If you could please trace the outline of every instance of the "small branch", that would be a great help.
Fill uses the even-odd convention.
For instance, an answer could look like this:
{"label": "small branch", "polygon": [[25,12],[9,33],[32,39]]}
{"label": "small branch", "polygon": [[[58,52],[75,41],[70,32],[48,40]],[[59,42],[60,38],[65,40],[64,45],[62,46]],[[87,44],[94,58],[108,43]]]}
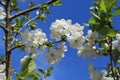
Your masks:
{"label": "small branch", "polygon": [[61,40],[54,42],[53,43],[53,44],[61,42],[66,42],[68,40],[62,39]]}
{"label": "small branch", "polygon": [[[10,19],[13,19],[21,15],[23,15],[34,10],[39,9],[39,8],[41,4],[38,5],[25,10],[15,14],[10,17]],[[49,5],[57,0],[51,0],[45,3],[45,4]]]}
{"label": "small branch", "polygon": [[0,1],[0,4],[5,7],[6,7],[5,3],[2,1]]}
{"label": "small branch", "polygon": [[110,53],[109,51],[110,55],[110,63],[112,74],[112,78],[113,76],[114,80],[116,80],[115,77],[115,75],[113,69],[114,68],[113,65],[113,56],[114,58],[112,51],[112,37],[110,40]]}
{"label": "small branch", "polygon": [[5,33],[7,31],[6,28],[5,28],[1,25],[0,24],[0,29],[1,27],[4,31]]}
{"label": "small branch", "polygon": [[25,45],[19,45],[21,46],[16,46],[10,49],[9,51],[12,51],[16,49],[24,46]]}

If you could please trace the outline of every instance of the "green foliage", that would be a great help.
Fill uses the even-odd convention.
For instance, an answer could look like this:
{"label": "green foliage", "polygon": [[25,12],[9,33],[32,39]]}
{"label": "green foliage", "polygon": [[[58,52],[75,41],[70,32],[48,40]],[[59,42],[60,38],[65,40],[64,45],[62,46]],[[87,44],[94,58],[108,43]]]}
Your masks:
{"label": "green foliage", "polygon": [[35,59],[29,58],[27,58],[22,64],[22,66],[20,74],[20,78],[24,79],[25,78],[38,78],[40,76],[38,74],[34,72],[34,71],[36,67],[34,60]]}
{"label": "green foliage", "polygon": [[50,77],[50,74],[53,69],[53,67],[50,67],[46,70],[45,77]]}
{"label": "green foliage", "polygon": [[54,6],[61,6],[62,4],[61,0],[57,0],[51,4]]}
{"label": "green foliage", "polygon": [[112,26],[113,21],[112,18],[114,16],[110,15],[113,13],[112,10],[114,7],[116,3],[116,0],[109,0],[111,1],[107,0],[97,0],[99,1],[93,3],[95,3],[95,8],[91,9],[91,14],[93,15],[88,22],[90,25],[91,23],[90,28],[94,31],[96,31],[105,36],[108,36],[114,38],[116,34],[116,32],[115,32],[113,27]]}
{"label": "green foliage", "polygon": [[115,16],[120,15],[120,8],[116,9],[114,13],[112,13],[112,16]]}
{"label": "green foliage", "polygon": [[22,10],[17,7],[19,5],[17,1],[18,0],[12,0],[10,5],[11,7],[11,12],[14,11],[20,11]]}
{"label": "green foliage", "polygon": [[45,74],[44,70],[43,70],[39,68],[38,70],[40,74]]}
{"label": "green foliage", "polygon": [[39,72],[42,77],[43,75],[42,79],[46,79],[48,76],[49,78],[53,69],[53,67],[50,67],[46,69],[46,71],[44,71],[44,70],[39,68],[38,71]]}
{"label": "green foliage", "polygon": [[47,4],[43,4],[39,6],[40,10],[44,12],[45,13],[49,13],[50,8],[49,7]]}
{"label": "green foliage", "polygon": [[36,22],[32,22],[28,24],[29,28],[33,30],[34,30],[35,26],[36,28],[37,23]]}

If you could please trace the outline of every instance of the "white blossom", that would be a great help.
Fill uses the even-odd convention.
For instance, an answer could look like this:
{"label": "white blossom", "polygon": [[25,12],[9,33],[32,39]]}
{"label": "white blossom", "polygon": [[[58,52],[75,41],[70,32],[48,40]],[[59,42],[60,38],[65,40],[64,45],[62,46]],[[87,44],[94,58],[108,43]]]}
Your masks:
{"label": "white blossom", "polygon": [[92,63],[89,63],[88,66],[91,77],[89,78],[92,80],[114,80],[114,78],[112,77],[107,76],[108,74],[109,73],[105,70],[102,70],[100,74],[95,68],[94,68]]}
{"label": "white blossom", "polygon": [[32,54],[32,57],[36,57],[38,54],[38,47],[42,46],[42,50],[46,48],[46,47],[43,48],[44,45],[43,44],[47,41],[46,34],[41,31],[43,30],[39,29],[34,30],[30,31],[26,30],[22,33],[21,34],[22,39],[23,43],[25,46],[26,52]]}
{"label": "white blossom", "polygon": [[90,43],[86,43],[85,45],[78,50],[78,56],[82,56],[84,58],[97,57],[97,55],[95,51],[96,47],[91,45]]}
{"label": "white blossom", "polygon": [[95,40],[98,36],[98,33],[96,31],[92,32],[92,30],[88,30],[88,36],[87,34],[86,39],[89,43],[94,44]]}
{"label": "white blossom", "polygon": [[57,49],[51,48],[53,47],[49,48],[49,53],[46,54],[45,57],[47,59],[48,63],[52,64],[57,63],[64,57],[64,50],[65,52],[67,48],[63,42],[62,44],[58,45],[58,48]]}
{"label": "white blossom", "polygon": [[62,20],[57,20],[54,22],[52,24],[50,28],[50,29],[52,33],[51,34],[51,38],[53,38],[57,40],[60,40],[61,38],[61,36],[65,35],[66,36],[70,35],[70,31],[71,27],[72,23],[71,25],[71,20],[67,20],[61,19]]}
{"label": "white blossom", "polygon": [[115,39],[112,43],[114,47],[116,47],[120,52],[120,34],[116,34],[116,41]]}
{"label": "white blossom", "polygon": [[67,36],[67,41],[70,42],[71,47],[73,48],[80,49],[78,48],[82,47],[83,44],[85,40],[85,36],[84,38],[83,33],[84,26],[80,26],[80,24],[76,23],[77,24],[73,24],[70,31],[71,33],[71,34]]}
{"label": "white blossom", "polygon": [[101,80],[101,74],[96,70],[94,69],[96,68],[94,68],[92,63],[90,63],[89,62],[88,67],[90,74],[90,80]]}
{"label": "white blossom", "polygon": [[2,72],[5,70],[5,66],[7,65],[3,64],[0,64],[0,80],[6,80],[6,77],[5,72]]}
{"label": "white blossom", "polygon": [[1,6],[0,8],[0,19],[4,19],[6,16],[5,12],[3,12],[3,8]]}

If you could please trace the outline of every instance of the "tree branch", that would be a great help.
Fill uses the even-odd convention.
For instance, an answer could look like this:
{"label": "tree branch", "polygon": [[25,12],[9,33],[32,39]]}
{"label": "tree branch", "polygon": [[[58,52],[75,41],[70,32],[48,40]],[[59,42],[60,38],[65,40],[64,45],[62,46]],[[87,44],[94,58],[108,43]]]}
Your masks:
{"label": "tree branch", "polygon": [[18,45],[20,46],[16,46],[10,49],[9,51],[12,51],[16,49],[24,46],[25,45]]}
{"label": "tree branch", "polygon": [[[39,9],[39,8],[41,4],[38,5],[25,10],[15,14],[10,17],[12,19],[13,19],[21,15],[23,15],[29,12],[34,10]],[[49,5],[57,0],[51,0],[45,3],[45,4]]]}
{"label": "tree branch", "polygon": [[5,7],[6,7],[5,3],[2,1],[0,1],[0,4]]}

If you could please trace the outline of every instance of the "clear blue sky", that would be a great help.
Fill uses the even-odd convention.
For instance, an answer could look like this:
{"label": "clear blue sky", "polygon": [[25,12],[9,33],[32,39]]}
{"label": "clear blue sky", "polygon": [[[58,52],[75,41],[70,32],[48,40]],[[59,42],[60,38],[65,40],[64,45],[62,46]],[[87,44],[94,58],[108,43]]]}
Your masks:
{"label": "clear blue sky", "polygon": [[[102,56],[97,59],[82,59],[82,57],[77,57],[77,51],[69,47],[68,48],[68,52],[65,53],[65,57],[61,60],[59,64],[52,65],[54,66],[54,69],[52,73],[50,78],[46,80],[89,80],[90,75],[89,77],[88,66],[88,62],[91,61],[93,62],[95,67],[105,66],[108,62],[109,58],[107,57],[102,57]],[[91,15],[90,14],[89,10],[90,6],[93,6],[92,1],[93,0],[62,0],[63,3],[62,6],[56,7],[51,7],[50,15],[47,16],[47,18],[46,23],[39,22],[39,27],[43,29],[43,31],[47,33],[49,38],[49,32],[50,34],[49,28],[52,22],[53,22],[57,19],[71,19],[73,23],[75,23],[77,22],[82,25],[83,23],[88,21]],[[20,68],[20,60],[25,54],[26,53],[17,49],[13,54],[13,68],[17,69],[18,72]],[[43,54],[40,54],[37,58],[36,60],[37,68],[42,68],[44,69],[50,66],[47,62],[43,57]],[[41,0],[35,0],[36,4],[40,1],[43,1]],[[0,52],[1,54],[2,50],[0,47]],[[0,43],[4,43],[2,42],[0,41]],[[0,33],[2,33],[1,30]],[[117,25],[119,26],[118,23]],[[85,32],[86,34],[86,29]]]}

